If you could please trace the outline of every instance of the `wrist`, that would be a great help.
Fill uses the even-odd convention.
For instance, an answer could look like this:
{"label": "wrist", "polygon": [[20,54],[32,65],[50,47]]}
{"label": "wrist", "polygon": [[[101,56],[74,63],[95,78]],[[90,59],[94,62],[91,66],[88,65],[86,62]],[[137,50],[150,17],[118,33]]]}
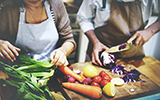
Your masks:
{"label": "wrist", "polygon": [[63,52],[66,57],[67,55],[67,53],[64,48],[60,47],[59,50]]}

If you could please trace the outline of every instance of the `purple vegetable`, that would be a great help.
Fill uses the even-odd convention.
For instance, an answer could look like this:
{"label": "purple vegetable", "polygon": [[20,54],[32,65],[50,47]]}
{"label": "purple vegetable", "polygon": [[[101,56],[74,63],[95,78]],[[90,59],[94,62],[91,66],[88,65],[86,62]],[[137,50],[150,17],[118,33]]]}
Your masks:
{"label": "purple vegetable", "polygon": [[114,55],[106,52],[105,52],[101,54],[100,55],[100,61],[101,61],[103,66],[107,68],[111,68],[113,65],[114,64],[115,66],[116,59]]}
{"label": "purple vegetable", "polygon": [[73,83],[75,82],[75,78],[71,76],[68,78],[68,82]]}
{"label": "purple vegetable", "polygon": [[78,80],[77,82],[76,80],[75,83],[79,84]]}
{"label": "purple vegetable", "polygon": [[[129,72],[125,69],[125,67],[120,64],[121,65],[116,65],[116,58],[114,54],[112,54],[105,52],[103,54],[103,50],[100,54],[100,60],[103,66],[104,67],[108,69],[111,69],[109,70],[113,73],[115,73],[119,75],[123,75],[125,76],[121,78],[126,82],[126,83],[138,81],[142,82],[146,82],[142,80],[138,77],[143,73],[140,73],[138,70],[134,69]],[[126,48],[126,44],[124,44],[119,47],[120,50]]]}
{"label": "purple vegetable", "polygon": [[119,65],[114,66],[111,68],[111,72],[114,73],[119,74],[117,75],[122,75],[126,73],[127,71],[124,66],[121,66],[121,64]]}
{"label": "purple vegetable", "polygon": [[88,84],[92,82],[92,79],[90,78],[86,78],[82,81],[87,81],[88,83]]}
{"label": "purple vegetable", "polygon": [[72,70],[73,70],[73,67],[68,67]]}
{"label": "purple vegetable", "polygon": [[88,85],[89,84],[85,79],[84,81],[83,79],[82,84],[84,84]]}
{"label": "purple vegetable", "polygon": [[80,74],[82,72],[79,70],[73,70],[76,74]]}
{"label": "purple vegetable", "polygon": [[127,45],[126,44],[122,44],[119,46],[119,50],[125,49]]}
{"label": "purple vegetable", "polygon": [[132,70],[123,76],[125,77],[121,78],[127,83],[129,83],[137,81],[142,81],[139,77],[141,74],[138,70],[134,69]]}

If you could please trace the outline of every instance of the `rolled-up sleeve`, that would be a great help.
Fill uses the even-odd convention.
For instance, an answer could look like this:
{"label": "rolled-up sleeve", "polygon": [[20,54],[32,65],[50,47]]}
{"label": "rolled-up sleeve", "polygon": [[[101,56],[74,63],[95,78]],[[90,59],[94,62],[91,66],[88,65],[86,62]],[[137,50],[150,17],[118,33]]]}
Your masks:
{"label": "rolled-up sleeve", "polygon": [[77,15],[77,21],[78,21],[81,28],[84,33],[89,30],[94,30],[94,26],[93,19],[95,17],[94,12],[94,5],[92,3],[94,2],[91,0],[84,0],[81,5],[81,7],[80,7],[78,12]]}

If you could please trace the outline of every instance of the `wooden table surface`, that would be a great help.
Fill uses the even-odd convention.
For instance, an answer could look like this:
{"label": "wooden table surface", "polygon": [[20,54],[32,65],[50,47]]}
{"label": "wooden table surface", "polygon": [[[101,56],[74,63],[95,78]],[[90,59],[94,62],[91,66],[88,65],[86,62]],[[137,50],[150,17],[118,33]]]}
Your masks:
{"label": "wooden table surface", "polygon": [[[122,64],[127,70],[132,69],[136,69],[140,71],[140,72],[144,74],[140,78],[147,82],[142,82],[126,83],[122,86],[116,86],[116,93],[115,97],[112,98],[105,95],[104,95],[98,100],[102,100],[119,99],[131,99],[145,96],[153,94],[158,93],[160,92],[160,61],[151,56],[146,56],[142,58],[128,59],[123,59],[117,60],[118,64]],[[73,91],[65,88],[61,86],[62,90],[62,93],[67,100],[93,100],[93,98],[90,98],[86,96]],[[83,70],[83,68],[87,65],[93,64],[90,62],[86,62],[84,63],[77,63],[71,64],[71,67],[76,70],[76,69]],[[101,70],[105,70],[111,77],[111,78],[116,77],[120,77],[119,75],[111,73],[110,71],[101,67],[97,66],[95,66],[97,69],[99,73]],[[128,90],[132,88],[136,89],[135,90],[134,92],[131,92]],[[59,81],[60,84],[63,81]]]}
{"label": "wooden table surface", "polygon": [[[124,85],[120,87],[116,87],[116,96],[112,98],[105,95],[101,96],[103,97],[98,100],[118,99],[127,99],[141,97],[153,94],[158,93],[160,92],[160,61],[151,56],[146,56],[142,58],[130,59],[123,59],[118,60],[118,63],[123,65],[127,68],[129,69],[131,68],[135,68],[145,75],[145,76],[140,77],[146,81],[146,83],[140,82],[125,84]],[[67,88],[62,87],[61,82],[62,84],[62,78],[57,78],[64,76],[61,74],[56,74],[55,76],[49,83],[50,90],[63,95],[67,100],[93,100],[93,98],[90,98],[84,95],[78,93],[71,90],[65,89]],[[73,67],[73,69],[78,69],[82,70],[86,65],[93,64],[90,62],[85,62],[83,63],[77,63],[71,64],[71,67]],[[117,75],[112,73],[108,70],[101,67],[95,66],[99,72],[102,70],[104,70],[110,74],[111,78],[116,77],[120,77]],[[7,75],[3,73],[0,70],[0,78],[6,78],[7,76]],[[132,93],[128,91],[130,88],[134,88],[135,90],[136,91]],[[3,92],[2,90],[1,92]]]}

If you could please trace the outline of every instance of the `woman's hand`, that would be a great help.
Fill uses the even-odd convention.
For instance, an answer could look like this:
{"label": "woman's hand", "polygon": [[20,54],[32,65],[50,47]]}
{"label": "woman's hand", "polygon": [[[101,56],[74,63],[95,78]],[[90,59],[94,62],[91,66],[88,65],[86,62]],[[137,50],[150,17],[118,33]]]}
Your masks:
{"label": "woman's hand", "polygon": [[100,42],[99,42],[95,44],[94,43],[92,54],[92,63],[94,63],[94,64],[102,66],[102,64],[99,58],[99,54],[101,51],[109,49],[109,48],[105,46],[105,45]]}
{"label": "woman's hand", "polygon": [[55,50],[51,53],[50,58],[51,61],[53,65],[62,66],[67,66],[69,64],[67,60],[66,52],[60,48],[59,48]]}
{"label": "woman's hand", "polygon": [[11,44],[10,43],[10,42],[2,40],[0,40],[0,57],[4,58],[3,59],[7,58],[12,62],[17,59],[15,58],[17,57],[14,57],[19,55],[18,51],[19,53],[20,49],[16,47]]}

